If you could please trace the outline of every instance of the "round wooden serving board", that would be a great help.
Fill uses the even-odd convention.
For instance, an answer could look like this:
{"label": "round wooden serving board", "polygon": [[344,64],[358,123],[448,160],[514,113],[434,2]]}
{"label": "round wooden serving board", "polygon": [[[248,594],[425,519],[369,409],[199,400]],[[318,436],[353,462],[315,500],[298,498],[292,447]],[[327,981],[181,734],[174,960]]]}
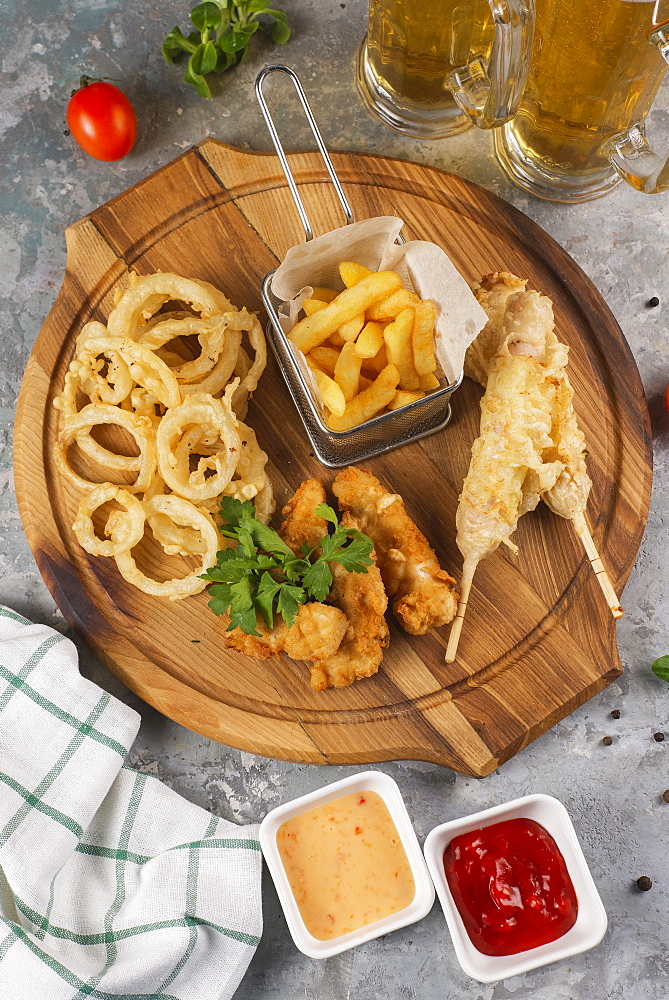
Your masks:
{"label": "round wooden serving board", "polygon": [[[20,395],[15,438],[16,489],[24,528],[41,572],[63,614],[117,676],[154,707],[182,725],[221,742],[256,754],[312,763],[358,763],[405,758],[433,761],[469,775],[484,776],[621,674],[614,623],[579,542],[568,524],[543,506],[523,518],[515,537],[521,552],[516,558],[503,547],[479,565],[456,664],[444,664],[448,627],[422,637],[410,637],[391,622],[391,642],[378,675],[347,688],[319,693],[308,688],[308,665],[287,659],[258,661],[225,650],[222,625],[208,610],[206,594],[176,602],[148,597],[124,582],[111,559],[90,557],[78,546],[71,529],[79,496],[54,470],[52,451],[58,424],[51,400],[61,388],[80,327],[91,318],[105,320],[130,267],[141,273],[166,270],[215,282],[235,304],[260,309],[260,280],[303,234],[276,156],[244,152],[208,139],[67,230],[68,263],[64,284],[30,355]],[[597,291],[565,251],[527,218],[493,195],[453,175],[408,162],[340,152],[332,157],[357,218],[395,214],[405,220],[405,235],[441,244],[469,282],[501,268],[517,273],[554,301],[558,336],[569,345],[577,412],[588,441],[593,488],[587,513],[592,533],[619,594],[635,560],[647,517],[651,479],[650,438],[647,409],[637,369],[619,327]],[[446,568],[458,577],[462,561],[455,543],[455,506],[478,429],[480,388],[467,380],[453,397],[453,421],[444,431],[366,463],[388,488],[399,493]],[[334,474],[317,463],[276,365],[270,360],[247,416],[267,454],[279,510],[304,477],[320,476],[329,484]],[[293,153],[289,158],[317,234],[342,225],[339,207],[317,153]]]}

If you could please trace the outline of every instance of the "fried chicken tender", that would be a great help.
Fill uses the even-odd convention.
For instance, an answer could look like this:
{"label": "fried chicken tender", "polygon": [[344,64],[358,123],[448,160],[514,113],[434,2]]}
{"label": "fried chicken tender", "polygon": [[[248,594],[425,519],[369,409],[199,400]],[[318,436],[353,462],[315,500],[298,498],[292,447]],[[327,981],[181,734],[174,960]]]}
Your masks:
{"label": "fried chicken tender", "polygon": [[[316,690],[348,686],[356,680],[370,676],[377,672],[383,657],[383,651],[389,641],[389,629],[384,616],[388,602],[380,572],[376,565],[369,566],[366,573],[347,572],[339,563],[330,563],[334,583],[327,600],[343,611],[350,625],[338,650],[333,655],[315,660],[311,670],[311,686]],[[347,527],[356,527],[348,515],[344,514],[342,521]]]}
{"label": "fried chicken tender", "polygon": [[417,635],[450,622],[456,612],[458,596],[453,578],[441,568],[434,552],[428,542],[407,513],[402,498],[397,494],[390,494],[370,472],[352,466],[337,475],[333,485],[333,491],[345,515],[345,522],[370,536],[374,542],[378,567],[388,596],[393,599],[393,612],[407,632]]}
{"label": "fried chicken tender", "polygon": [[[260,637],[248,635],[237,628],[225,634],[228,647],[247,655],[262,658],[277,656],[284,652],[293,659],[311,660],[333,656],[337,651],[349,629],[349,621],[345,613],[337,607],[316,602],[310,602],[299,606],[296,620],[290,628],[278,616],[271,630],[259,615],[255,625]],[[285,520],[278,533],[297,555],[305,541],[313,549],[328,530],[325,520],[313,514],[313,509],[326,500],[323,483],[316,479],[304,481],[295,494],[283,509]]]}
{"label": "fried chicken tender", "polygon": [[[312,660],[318,657],[330,657],[336,653],[349,629],[348,617],[339,608],[315,602],[310,602],[299,606],[294,624],[289,628],[281,618],[276,619],[274,628],[270,629],[259,615],[255,626],[260,636],[248,635],[237,628],[225,634],[227,646],[246,655],[263,659],[279,656],[282,651],[295,660]],[[225,615],[222,620],[229,622],[229,617]]]}
{"label": "fried chicken tender", "polygon": [[327,531],[327,521],[312,512],[318,505],[326,502],[325,490],[322,482],[317,479],[310,479],[303,482],[295,493],[282,510],[285,519],[279,531],[281,537],[295,553],[301,555],[301,546],[306,542],[310,549],[314,548]]}

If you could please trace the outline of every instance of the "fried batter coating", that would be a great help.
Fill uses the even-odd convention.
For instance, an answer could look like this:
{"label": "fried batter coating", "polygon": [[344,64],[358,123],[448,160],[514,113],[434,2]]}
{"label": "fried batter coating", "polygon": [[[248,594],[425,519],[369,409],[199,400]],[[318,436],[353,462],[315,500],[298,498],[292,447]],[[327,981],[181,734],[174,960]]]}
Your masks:
{"label": "fried batter coating", "polygon": [[310,479],[303,482],[294,495],[284,507],[282,512],[285,519],[279,531],[280,535],[296,554],[301,554],[301,546],[306,542],[311,550],[317,546],[319,541],[327,532],[327,521],[312,512],[320,504],[326,502],[325,490],[322,482],[317,479]]}
{"label": "fried batter coating", "polygon": [[497,353],[504,337],[503,322],[509,297],[515,292],[524,290],[528,282],[508,272],[494,272],[482,277],[481,282],[471,286],[475,296],[488,316],[488,321],[466,352],[464,370],[466,376],[480,383],[484,388],[487,384],[488,372],[492,360]]}
{"label": "fried batter coating", "polygon": [[[328,600],[344,613],[350,625],[337,652],[330,656],[316,659],[311,668],[311,686],[316,690],[323,690],[329,687],[343,687],[377,672],[383,656],[383,651],[389,641],[389,629],[384,616],[388,602],[380,572],[376,565],[367,567],[367,573],[348,572],[338,563],[330,563],[334,581]],[[346,513],[341,521],[349,527],[355,527]]]}
{"label": "fried batter coating", "polygon": [[[247,655],[262,658],[277,656],[284,652],[293,659],[304,660],[330,657],[336,653],[349,628],[349,622],[345,613],[336,607],[317,602],[310,602],[299,606],[296,619],[290,629],[278,615],[271,630],[258,615],[256,628],[261,637],[248,635],[237,628],[226,634],[226,640],[229,647]],[[283,509],[285,519],[278,533],[297,555],[305,541],[313,549],[328,530],[325,520],[313,514],[313,509],[326,500],[322,482],[316,479],[304,481]]]}
{"label": "fried batter coating", "polygon": [[374,542],[378,566],[388,595],[393,600],[393,612],[407,632],[417,635],[450,622],[455,614],[458,598],[454,579],[442,570],[432,548],[407,513],[402,498],[397,494],[390,494],[373,475],[366,470],[350,467],[338,474],[333,485],[333,491],[350,524],[371,537]]}
{"label": "fried batter coating", "polygon": [[[258,615],[256,626],[261,637],[246,634],[237,628],[224,634],[227,646],[246,655],[264,659],[279,656],[282,651],[295,660],[312,660],[317,657],[330,657],[337,652],[349,628],[348,617],[336,607],[314,602],[310,602],[299,606],[294,624],[289,628],[280,617],[276,618],[274,628],[270,629]],[[229,624],[229,616],[223,615],[221,619]]]}

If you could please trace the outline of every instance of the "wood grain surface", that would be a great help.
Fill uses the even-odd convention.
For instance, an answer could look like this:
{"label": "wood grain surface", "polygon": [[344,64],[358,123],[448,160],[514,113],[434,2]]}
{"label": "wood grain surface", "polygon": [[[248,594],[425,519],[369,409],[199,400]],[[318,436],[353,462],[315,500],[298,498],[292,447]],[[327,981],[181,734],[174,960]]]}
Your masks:
{"label": "wood grain surface", "polygon": [[[260,310],[260,280],[303,234],[276,156],[243,152],[209,139],[67,229],[67,268],[63,286],[30,355],[20,394],[15,436],[16,491],[24,527],[41,573],[67,620],[131,689],[174,721],[215,740],[256,754],[314,763],[359,763],[404,758],[430,760],[470,775],[486,775],[621,674],[614,623],[571,525],[542,506],[522,519],[515,537],[521,551],[516,558],[502,547],[478,567],[456,663],[444,664],[448,627],[418,638],[406,635],[391,620],[391,642],[378,675],[347,688],[317,693],[308,688],[308,665],[286,659],[259,661],[225,650],[221,623],[207,610],[205,593],[176,603],[149,597],[124,582],[111,559],[90,557],[78,545],[71,529],[79,497],[76,489],[55,473],[52,454],[58,419],[51,402],[61,388],[80,328],[89,319],[105,320],[130,267],[143,274],[161,269],[214,282],[237,304]],[[566,252],[526,217],[493,195],[453,175],[408,162],[340,152],[332,157],[357,219],[394,213],[405,220],[404,235],[440,243],[469,282],[497,268],[512,270],[554,301],[558,336],[568,344],[578,417],[587,437],[593,486],[587,514],[592,533],[619,594],[637,555],[648,511],[651,477],[649,421],[638,371],[620,330],[598,292]],[[402,493],[410,513],[430,540],[445,568],[458,577],[462,562],[455,543],[455,508],[478,426],[480,388],[467,380],[452,398],[454,419],[444,431],[366,463],[390,490]],[[271,360],[247,415],[267,453],[279,509],[304,478],[318,475],[329,484],[334,474],[317,463],[276,365]],[[338,203],[316,153],[292,153],[289,158],[317,234],[342,225]],[[158,560],[147,543],[147,564]]]}

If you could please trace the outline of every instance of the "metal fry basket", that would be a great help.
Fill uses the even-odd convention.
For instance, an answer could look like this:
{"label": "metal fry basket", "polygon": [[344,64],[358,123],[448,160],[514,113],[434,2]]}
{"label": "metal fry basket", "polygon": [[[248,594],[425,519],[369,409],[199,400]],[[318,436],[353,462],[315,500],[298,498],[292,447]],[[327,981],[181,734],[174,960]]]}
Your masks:
{"label": "metal fry basket", "polygon": [[[347,431],[335,432],[325,423],[323,406],[308,383],[296,361],[293,347],[282,328],[278,311],[282,301],[272,293],[273,270],[265,276],[262,285],[262,298],[270,320],[267,329],[268,339],[317,457],[324,466],[335,468],[362,461],[439,431],[447,425],[451,417],[450,395],[462,383],[462,373],[452,384],[440,376],[440,386],[421,399],[395,410],[383,413]],[[334,186],[348,224],[354,221],[353,214],[322,138],[298,76],[287,66],[277,65],[264,68],[256,77],[256,95],[281,164],[304,229],[306,242],[313,239],[313,230],[263,93],[263,83],[270,74],[281,73],[289,77],[294,85],[330,178]]]}

